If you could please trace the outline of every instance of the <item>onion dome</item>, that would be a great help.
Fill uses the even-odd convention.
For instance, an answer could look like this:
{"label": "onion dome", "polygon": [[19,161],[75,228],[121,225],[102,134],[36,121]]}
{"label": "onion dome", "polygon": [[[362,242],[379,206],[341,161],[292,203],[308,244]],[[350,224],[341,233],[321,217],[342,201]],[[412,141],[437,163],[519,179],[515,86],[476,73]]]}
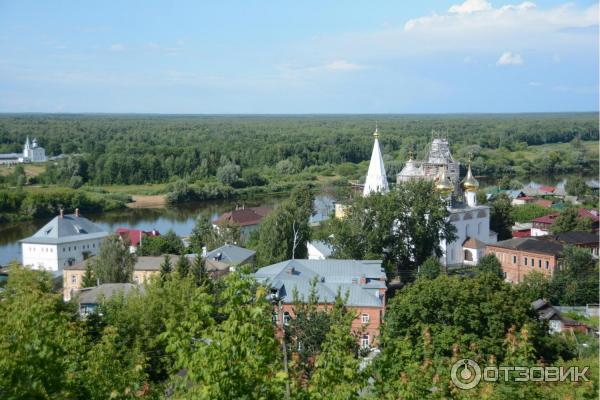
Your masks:
{"label": "onion dome", "polygon": [[437,191],[444,195],[447,195],[454,191],[454,187],[452,183],[447,177],[445,168],[441,168],[441,172],[437,180],[436,185],[435,187]]}
{"label": "onion dome", "polygon": [[473,177],[471,167],[471,163],[469,162],[467,174],[465,178],[462,182],[462,187],[465,192],[476,192],[479,187],[479,182]]}

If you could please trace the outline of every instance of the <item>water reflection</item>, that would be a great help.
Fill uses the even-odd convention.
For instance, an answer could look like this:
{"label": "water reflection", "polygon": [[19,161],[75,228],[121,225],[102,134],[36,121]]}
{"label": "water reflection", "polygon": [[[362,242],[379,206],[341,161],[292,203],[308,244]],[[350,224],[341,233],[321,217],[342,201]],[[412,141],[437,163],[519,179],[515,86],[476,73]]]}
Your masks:
{"label": "water reflection", "polygon": [[[158,209],[127,209],[98,214],[86,214],[85,216],[94,222],[103,229],[109,232],[113,232],[120,227],[135,229],[149,230],[156,229],[162,233],[172,230],[179,236],[188,236],[194,227],[196,219],[201,215],[213,220],[217,219],[222,213],[234,209],[236,205],[248,207],[260,206],[273,208],[287,198],[287,196],[272,196],[267,198],[239,201],[218,201],[186,204],[181,206]],[[5,224],[0,225],[0,265],[5,265],[14,259],[21,261],[21,250],[18,241],[33,234],[49,221],[47,220],[36,220],[19,223]],[[311,222],[318,222],[326,219],[333,210],[334,195],[328,192],[315,196],[315,214],[311,218]]]}

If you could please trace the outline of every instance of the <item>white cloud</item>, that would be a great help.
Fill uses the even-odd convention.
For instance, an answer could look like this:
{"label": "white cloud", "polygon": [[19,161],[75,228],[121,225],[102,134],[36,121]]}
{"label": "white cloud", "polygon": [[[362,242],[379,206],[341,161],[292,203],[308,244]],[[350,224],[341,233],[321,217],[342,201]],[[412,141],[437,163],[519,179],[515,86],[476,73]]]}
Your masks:
{"label": "white cloud", "polygon": [[109,50],[113,52],[121,52],[125,50],[125,46],[123,44],[119,43],[114,43],[109,46]]}
{"label": "white cloud", "polygon": [[319,67],[315,67],[318,69],[322,69],[330,71],[354,71],[364,69],[365,67],[361,65],[349,62],[345,60],[335,60],[331,62]]}
{"label": "white cloud", "polygon": [[530,86],[534,87],[538,87],[543,86],[543,83],[538,81],[531,81],[527,84]]}
{"label": "white cloud", "polygon": [[506,65],[521,65],[523,64],[523,60],[520,54],[513,54],[512,52],[508,51],[509,52],[504,52],[497,61],[496,64],[497,65],[501,66]]}
{"label": "white cloud", "polygon": [[469,14],[475,12],[491,10],[493,6],[488,2],[484,0],[466,0],[464,3],[451,6],[448,11],[449,13],[464,14]]}

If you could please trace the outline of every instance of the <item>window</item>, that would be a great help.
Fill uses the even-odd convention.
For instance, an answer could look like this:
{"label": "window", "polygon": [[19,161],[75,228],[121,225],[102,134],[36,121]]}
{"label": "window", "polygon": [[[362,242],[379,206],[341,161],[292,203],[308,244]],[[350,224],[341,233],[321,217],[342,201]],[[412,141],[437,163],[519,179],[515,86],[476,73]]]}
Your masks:
{"label": "window", "polygon": [[517,256],[515,255],[513,255],[513,264],[516,264],[517,262]]}
{"label": "window", "polygon": [[472,253],[469,250],[465,249],[464,252],[464,261],[473,261]]}
{"label": "window", "polygon": [[534,267],[534,258],[531,258],[531,267]]}
{"label": "window", "polygon": [[65,246],[64,248],[63,246],[63,252],[67,251],[66,250]]}
{"label": "window", "polygon": [[546,260],[545,263],[545,268],[548,269],[549,269],[549,261]]}
{"label": "window", "polygon": [[71,247],[68,247],[68,251],[71,251]]}
{"label": "window", "polygon": [[465,237],[468,237],[469,235],[469,227],[468,223],[465,227]]}
{"label": "window", "polygon": [[369,339],[369,335],[366,334],[362,336],[361,341],[361,347],[364,348],[368,348],[370,346]]}
{"label": "window", "polygon": [[538,261],[538,268],[542,268],[542,261],[540,258]]}
{"label": "window", "polygon": [[364,325],[365,324],[369,323],[370,318],[369,314],[364,314],[364,312],[361,316],[361,321]]}
{"label": "window", "polygon": [[75,285],[76,283],[77,285],[77,275],[71,275],[71,284]]}
{"label": "window", "polygon": [[278,314],[277,312],[273,312],[272,315],[272,322],[276,324],[277,323],[279,318],[278,319]]}
{"label": "window", "polygon": [[289,325],[290,319],[291,321],[291,317],[289,313],[289,312],[285,311],[283,317],[283,321],[285,325]]}
{"label": "window", "polygon": [[526,257],[524,257],[524,265],[527,266],[528,264],[528,258]]}
{"label": "window", "polygon": [[77,246],[74,246],[74,250],[77,250]]}
{"label": "window", "polygon": [[477,233],[480,234],[481,234],[481,222],[478,222],[477,229]]}

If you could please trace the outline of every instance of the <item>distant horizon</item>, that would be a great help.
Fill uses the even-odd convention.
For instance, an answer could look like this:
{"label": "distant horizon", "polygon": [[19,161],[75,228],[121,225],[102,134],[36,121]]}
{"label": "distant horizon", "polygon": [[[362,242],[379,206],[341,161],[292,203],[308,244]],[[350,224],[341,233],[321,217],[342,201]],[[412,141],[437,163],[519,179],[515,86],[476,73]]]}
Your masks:
{"label": "distant horizon", "polygon": [[492,115],[538,115],[561,114],[600,114],[600,110],[594,111],[529,111],[485,112],[422,112],[402,113],[398,112],[378,113],[345,113],[341,112],[337,113],[235,113],[171,113],[149,112],[46,112],[42,111],[38,112],[24,111],[20,112],[4,111],[0,111],[0,116],[19,115],[38,115],[71,116],[109,116],[113,115],[120,116],[162,116],[167,117],[171,116],[176,117],[205,117],[258,116],[272,117],[289,116],[374,116],[400,116],[423,115],[447,115],[451,116],[456,115],[471,115],[475,116]]}

